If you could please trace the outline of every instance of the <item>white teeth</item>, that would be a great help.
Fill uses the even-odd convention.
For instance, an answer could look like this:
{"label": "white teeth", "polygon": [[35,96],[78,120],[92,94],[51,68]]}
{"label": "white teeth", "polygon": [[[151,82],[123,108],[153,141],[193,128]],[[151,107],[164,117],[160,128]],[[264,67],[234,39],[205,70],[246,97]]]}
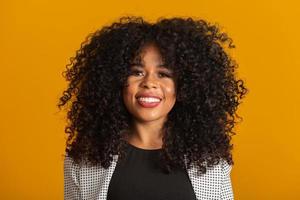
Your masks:
{"label": "white teeth", "polygon": [[139,96],[138,101],[151,102],[160,102],[160,99],[156,98],[148,97],[140,97]]}

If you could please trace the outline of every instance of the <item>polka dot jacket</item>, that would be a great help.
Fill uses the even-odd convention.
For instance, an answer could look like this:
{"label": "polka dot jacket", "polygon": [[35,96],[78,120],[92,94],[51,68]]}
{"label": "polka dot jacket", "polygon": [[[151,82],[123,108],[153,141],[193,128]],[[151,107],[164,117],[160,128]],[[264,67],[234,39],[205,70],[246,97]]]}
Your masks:
{"label": "polka dot jacket", "polygon": [[[78,166],[67,154],[64,159],[64,200],[106,200],[108,191],[109,184],[117,163],[118,155],[113,155],[113,161],[108,170],[98,166],[89,167],[91,166]],[[219,164],[207,169],[206,173],[199,176],[197,174],[197,169],[194,164],[187,172],[197,199],[198,200],[233,200],[233,193],[230,174],[232,166],[228,165],[226,161],[219,162]]]}

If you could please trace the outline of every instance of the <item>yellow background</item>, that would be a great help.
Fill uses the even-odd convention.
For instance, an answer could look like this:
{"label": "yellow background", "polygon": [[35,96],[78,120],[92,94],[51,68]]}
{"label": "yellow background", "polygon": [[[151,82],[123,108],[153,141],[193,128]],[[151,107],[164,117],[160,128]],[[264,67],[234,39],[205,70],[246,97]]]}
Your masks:
{"label": "yellow background", "polygon": [[248,200],[300,199],[300,141],[299,116],[300,111],[299,56],[300,35],[299,16],[299,4],[296,0],[274,1],[269,0],[261,1],[257,0],[247,1],[234,0],[214,1],[207,0],[181,1],[99,1],[89,1],[27,0],[23,1],[8,0],[1,1],[0,10],[1,29],[0,62],[1,76],[0,80],[1,94],[0,156],[1,160],[0,171],[0,199],[63,199],[63,157],[65,141],[64,126],[65,115],[56,108],[57,100],[66,85],[61,73],[82,42],[88,34],[126,14],[143,16],[148,20],[154,20],[158,17],[189,16],[203,18],[220,25],[232,38],[237,48],[230,53],[239,63],[238,74],[244,81],[250,92],[241,105],[238,113],[244,119],[236,128],[237,135],[233,136],[234,149],[233,153],[235,164],[232,171],[232,181],[235,199]]}

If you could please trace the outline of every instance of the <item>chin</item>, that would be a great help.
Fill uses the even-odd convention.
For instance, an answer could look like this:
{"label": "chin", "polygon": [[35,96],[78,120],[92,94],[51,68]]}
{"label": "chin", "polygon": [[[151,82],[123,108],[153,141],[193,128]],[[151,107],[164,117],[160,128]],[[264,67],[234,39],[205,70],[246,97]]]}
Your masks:
{"label": "chin", "polygon": [[164,117],[162,116],[156,116],[142,115],[137,115],[139,116],[135,116],[134,118],[139,120],[140,121],[147,122],[159,120]]}

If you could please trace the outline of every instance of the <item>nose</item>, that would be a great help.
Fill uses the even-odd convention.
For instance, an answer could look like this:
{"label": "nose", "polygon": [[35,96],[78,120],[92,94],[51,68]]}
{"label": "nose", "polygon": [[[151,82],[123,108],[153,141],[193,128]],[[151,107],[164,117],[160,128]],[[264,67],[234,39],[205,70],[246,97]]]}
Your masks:
{"label": "nose", "polygon": [[150,88],[155,87],[153,88],[157,88],[157,86],[158,84],[156,79],[154,78],[149,74],[143,79],[141,86],[142,84],[142,87]]}

